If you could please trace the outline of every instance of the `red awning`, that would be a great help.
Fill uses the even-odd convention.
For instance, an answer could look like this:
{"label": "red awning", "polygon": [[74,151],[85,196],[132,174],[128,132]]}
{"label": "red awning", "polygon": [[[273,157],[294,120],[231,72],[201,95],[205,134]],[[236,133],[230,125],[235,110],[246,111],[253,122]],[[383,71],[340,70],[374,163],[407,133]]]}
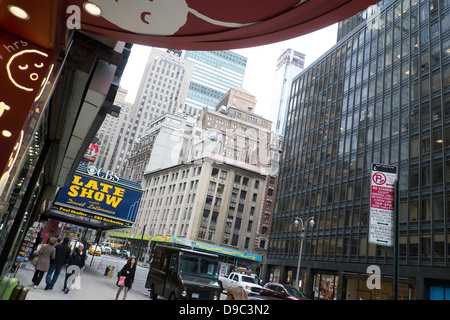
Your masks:
{"label": "red awning", "polygon": [[[81,0],[66,0],[66,7],[75,9],[69,10],[66,17],[75,21],[77,8],[82,8],[80,22],[81,30],[112,39],[138,44],[175,49],[204,50],[220,50],[249,47],[282,41],[309,33],[343,20],[378,2],[378,0],[287,0],[280,1],[266,0],[234,0],[220,1],[190,0],[90,0],[89,2]],[[98,16],[90,15],[82,5],[97,5]]]}

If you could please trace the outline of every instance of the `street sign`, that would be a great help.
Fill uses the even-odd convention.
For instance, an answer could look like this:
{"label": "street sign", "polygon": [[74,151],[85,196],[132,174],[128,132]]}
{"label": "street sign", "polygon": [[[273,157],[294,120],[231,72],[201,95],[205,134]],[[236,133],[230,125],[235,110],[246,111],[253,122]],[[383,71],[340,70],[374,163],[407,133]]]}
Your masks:
{"label": "street sign", "polygon": [[397,179],[397,167],[383,164],[372,164],[371,185],[370,208],[369,231],[369,237],[368,242],[374,244],[386,246],[393,246],[394,223],[395,203],[395,183]]}

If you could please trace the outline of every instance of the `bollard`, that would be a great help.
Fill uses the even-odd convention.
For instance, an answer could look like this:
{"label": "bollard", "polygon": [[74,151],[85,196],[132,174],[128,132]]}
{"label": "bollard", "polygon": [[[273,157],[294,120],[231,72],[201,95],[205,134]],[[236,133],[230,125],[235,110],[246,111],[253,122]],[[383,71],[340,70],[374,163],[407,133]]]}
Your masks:
{"label": "bollard", "polygon": [[113,277],[115,267],[113,266],[112,265],[109,273],[109,275],[112,279],[112,275]]}
{"label": "bollard", "polygon": [[110,266],[107,266],[105,270],[104,276],[110,275],[109,274],[110,270]]}

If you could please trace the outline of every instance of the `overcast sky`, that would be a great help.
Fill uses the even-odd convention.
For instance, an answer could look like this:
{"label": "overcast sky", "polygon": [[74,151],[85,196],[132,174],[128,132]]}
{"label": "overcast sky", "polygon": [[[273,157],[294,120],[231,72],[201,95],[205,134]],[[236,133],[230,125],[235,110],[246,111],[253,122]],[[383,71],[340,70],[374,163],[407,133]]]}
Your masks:
{"label": "overcast sky", "polygon": [[[281,42],[257,47],[233,50],[247,58],[247,64],[243,87],[257,98],[256,113],[268,118],[270,117],[269,111],[273,96],[276,62],[279,56],[284,49],[290,48],[306,55],[306,67],[312,63],[318,58],[332,47],[336,42],[337,28],[337,24],[328,27],[304,36]],[[134,45],[121,81],[121,87],[128,90],[127,100],[132,102],[137,91],[143,70],[151,48],[138,45]]]}

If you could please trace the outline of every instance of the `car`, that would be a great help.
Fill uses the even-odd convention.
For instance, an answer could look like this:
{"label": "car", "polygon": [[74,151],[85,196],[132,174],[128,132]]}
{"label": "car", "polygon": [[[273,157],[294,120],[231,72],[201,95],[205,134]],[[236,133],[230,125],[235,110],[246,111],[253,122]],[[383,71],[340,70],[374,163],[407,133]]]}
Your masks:
{"label": "car", "polygon": [[113,253],[112,252],[112,248],[110,247],[105,246],[102,251],[102,253],[109,254]]}
{"label": "car", "polygon": [[89,248],[89,252],[90,254],[95,256],[96,255],[101,256],[102,252],[101,248],[99,247],[101,246],[93,245]]}
{"label": "car", "polygon": [[261,289],[259,294],[262,296],[269,296],[286,300],[311,300],[306,297],[304,293],[295,288],[291,286],[273,282],[266,283]]}
{"label": "car", "polygon": [[129,251],[127,250],[122,250],[120,254],[120,256],[126,259],[128,259],[131,255]]}
{"label": "car", "polygon": [[240,287],[244,289],[248,295],[258,295],[260,290],[262,287],[258,284],[258,280],[255,277],[244,274],[241,274],[236,272],[232,272],[228,277],[219,276],[219,283],[222,289],[226,289],[231,286],[232,287]]}

